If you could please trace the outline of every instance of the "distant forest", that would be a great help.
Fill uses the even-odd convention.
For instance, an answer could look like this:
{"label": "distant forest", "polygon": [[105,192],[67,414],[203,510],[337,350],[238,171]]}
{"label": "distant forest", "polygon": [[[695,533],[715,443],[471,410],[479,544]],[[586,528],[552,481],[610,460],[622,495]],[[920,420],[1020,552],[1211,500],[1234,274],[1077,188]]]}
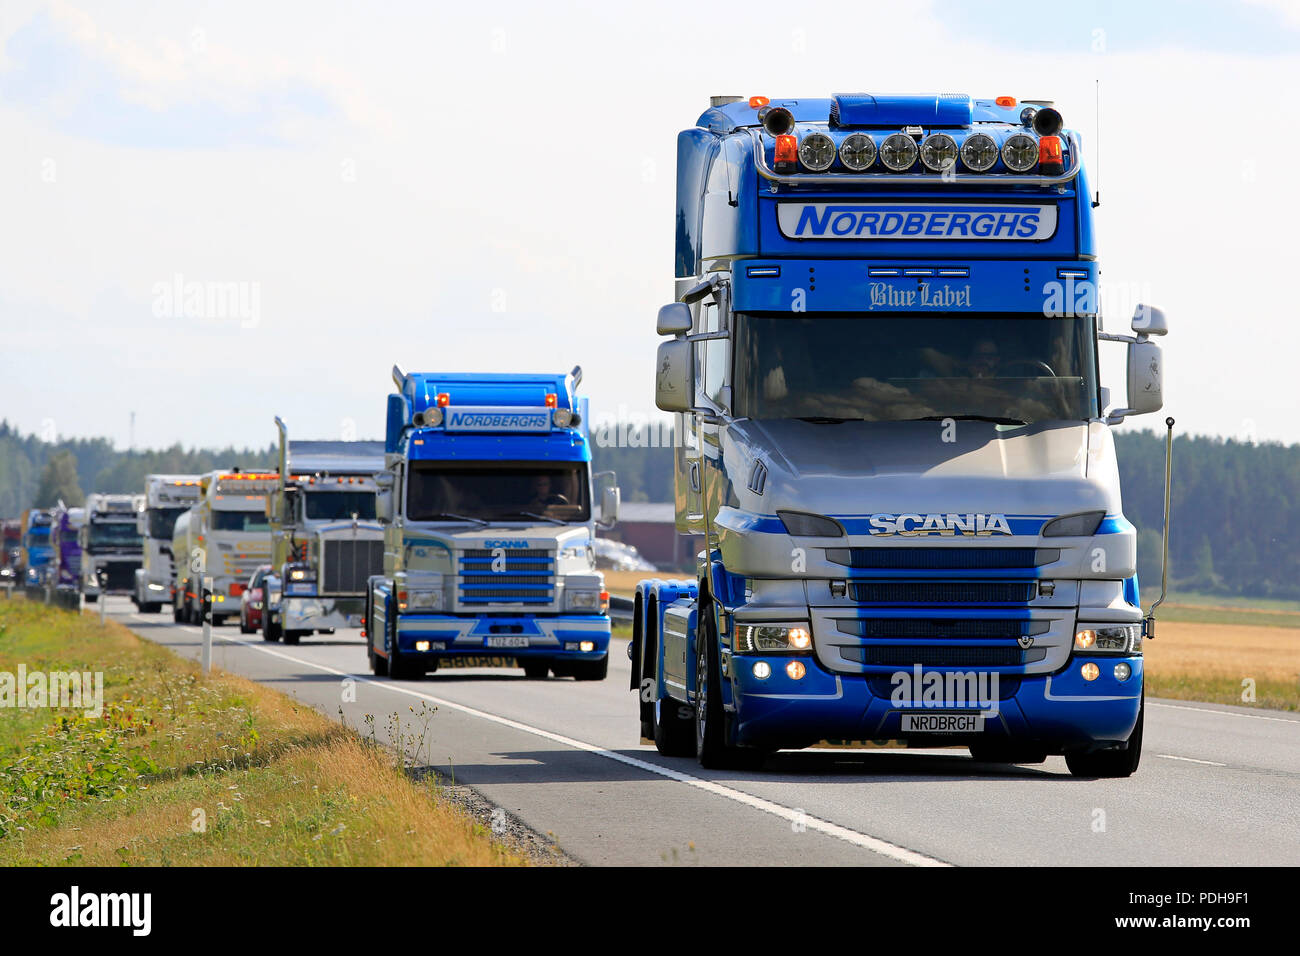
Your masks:
{"label": "distant forest", "polygon": [[[1248,444],[1216,438],[1178,436],[1175,441],[1170,576],[1176,587],[1225,595],[1300,599],[1300,445]],[[185,449],[179,446],[157,451],[116,452],[107,439],[79,439],[47,443],[34,436],[23,436],[6,423],[0,421],[0,517],[14,517],[33,504],[46,475],[46,494],[57,493],[70,505],[87,492],[136,492],[143,488],[144,475],[156,472],[194,473],[235,466],[247,469],[274,466],[274,445],[258,449]],[[1163,496],[1164,441],[1161,435],[1138,431],[1116,431],[1125,514],[1139,528],[1139,570],[1144,604],[1149,604],[1159,586]],[[608,447],[593,441],[595,468],[616,470],[625,501],[672,501],[672,438],[665,434],[664,447]],[[58,485],[51,485],[51,460],[65,451],[75,460],[75,495],[61,469]]]}

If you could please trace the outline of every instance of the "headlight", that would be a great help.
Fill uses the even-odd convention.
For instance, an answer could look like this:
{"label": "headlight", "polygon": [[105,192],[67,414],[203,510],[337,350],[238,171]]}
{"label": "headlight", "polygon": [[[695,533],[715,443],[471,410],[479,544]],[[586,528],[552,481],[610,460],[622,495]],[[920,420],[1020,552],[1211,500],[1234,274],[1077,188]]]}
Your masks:
{"label": "headlight", "polygon": [[1092,654],[1142,654],[1142,627],[1141,623],[1123,624],[1089,624],[1081,623],[1077,626],[1074,641],[1074,650],[1079,653]]}
{"label": "headlight", "polygon": [[935,133],[926,137],[921,144],[919,150],[921,161],[930,170],[940,172],[954,165],[957,157],[957,147],[954,139],[946,133]]}
{"label": "headlight", "polygon": [[566,597],[567,607],[572,610],[595,611],[599,609],[601,601],[600,591],[587,589],[566,590]]}
{"label": "headlight", "polygon": [[879,150],[881,160],[888,169],[895,171],[902,171],[911,167],[916,161],[918,150],[916,144],[909,135],[901,133],[894,133],[884,139]]}
{"label": "headlight", "polygon": [[1028,135],[1021,133],[1017,133],[1008,138],[1003,145],[1001,154],[1004,162],[1010,170],[1017,173],[1027,171],[1033,168],[1038,160],[1039,149],[1037,141]]}
{"label": "headlight", "polygon": [[875,160],[877,151],[875,144],[870,136],[860,133],[854,133],[845,138],[840,145],[839,154],[841,161],[845,167],[854,172],[862,172],[872,166]]}
{"label": "headlight", "polygon": [[1105,516],[1105,511],[1092,511],[1056,518],[1044,524],[1040,532],[1043,537],[1089,537],[1095,534]]}
{"label": "headlight", "polygon": [[960,150],[961,159],[964,165],[973,172],[985,172],[995,164],[999,154],[997,146],[992,137],[982,133],[976,133],[966,138]]}
{"label": "headlight", "polygon": [[778,515],[788,534],[796,536],[829,537],[843,537],[844,528],[835,520],[824,516],[792,511],[778,510]]}
{"label": "headlight", "polygon": [[810,133],[803,138],[799,145],[798,152],[801,163],[808,169],[815,172],[828,170],[835,160],[836,150],[834,144],[830,137],[821,133]]}
{"label": "headlight", "polygon": [[433,611],[442,608],[442,591],[430,589],[426,590],[412,590],[406,592],[405,606],[407,610]]}
{"label": "headlight", "polygon": [[292,581],[303,581],[314,580],[315,575],[310,569],[292,569],[289,573],[289,579]]}
{"label": "headlight", "polygon": [[760,652],[797,652],[810,650],[812,646],[811,633],[806,622],[797,624],[737,624],[734,645],[735,653]]}

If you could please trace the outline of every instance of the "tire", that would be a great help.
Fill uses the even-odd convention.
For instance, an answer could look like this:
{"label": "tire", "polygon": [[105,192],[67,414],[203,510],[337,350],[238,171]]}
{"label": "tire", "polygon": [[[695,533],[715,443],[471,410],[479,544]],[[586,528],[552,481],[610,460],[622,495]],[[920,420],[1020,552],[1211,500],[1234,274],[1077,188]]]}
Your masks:
{"label": "tire", "polygon": [[85,601],[88,603],[96,603],[98,600],[98,595],[86,594],[85,597]]}
{"label": "tire", "polygon": [[722,706],[717,643],[713,633],[711,606],[705,606],[710,600],[701,588],[700,610],[697,614],[697,635],[695,734],[697,760],[705,769],[756,769],[761,766],[766,756],[766,752],[756,749],[730,746],[726,739],[726,716]]}
{"label": "tire", "polygon": [[278,642],[282,636],[281,624],[271,622],[269,614],[263,616],[263,639],[267,642]]}
{"label": "tire", "polygon": [[1145,707],[1145,694],[1143,690],[1138,719],[1125,748],[1090,752],[1066,753],[1065,758],[1071,774],[1078,777],[1105,778],[1125,778],[1133,774],[1138,768],[1141,756]]}
{"label": "tire", "polygon": [[282,634],[284,644],[289,645],[298,645],[302,636],[310,633],[309,631],[289,630],[285,630]]}
{"label": "tire", "polygon": [[239,627],[240,633],[245,635],[253,633],[257,630],[256,629],[245,624],[243,616],[241,614]]}
{"label": "tire", "polygon": [[671,698],[652,701],[652,721],[651,734],[659,754],[670,757],[692,757],[696,755],[696,750],[694,709],[689,706]]}
{"label": "tire", "polygon": [[183,618],[183,610],[180,604],[174,604],[172,611],[173,619],[174,623],[179,624],[184,623]]}
{"label": "tire", "polygon": [[543,680],[547,679],[550,669],[549,663],[544,661],[536,662],[526,662],[522,663],[526,679],[533,680]]}
{"label": "tire", "polygon": [[609,657],[607,653],[606,656],[597,661],[578,661],[570,664],[570,672],[576,681],[602,681],[607,678],[608,672]]}
{"label": "tire", "polygon": [[1046,760],[1047,754],[1045,750],[1037,749],[1031,746],[1002,743],[978,743],[969,745],[970,754],[974,760],[985,763],[1022,764],[1039,764]]}

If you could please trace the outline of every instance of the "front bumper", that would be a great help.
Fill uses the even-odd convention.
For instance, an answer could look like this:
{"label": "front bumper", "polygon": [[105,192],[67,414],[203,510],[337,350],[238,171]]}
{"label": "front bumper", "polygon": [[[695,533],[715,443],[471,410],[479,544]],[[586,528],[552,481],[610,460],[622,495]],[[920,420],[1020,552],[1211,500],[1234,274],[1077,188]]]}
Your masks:
{"label": "front bumper", "polygon": [[[1134,729],[1140,709],[1143,683],[1142,656],[1073,656],[1064,668],[1050,675],[999,676],[996,706],[926,706],[916,698],[904,698],[898,705],[890,698],[893,686],[888,675],[874,676],[836,674],[823,669],[812,656],[801,656],[808,673],[798,682],[785,673],[788,656],[743,655],[730,658],[729,702],[734,708],[734,743],[753,746],[804,747],[821,740],[866,741],[903,740],[918,746],[964,745],[976,742],[1042,746],[1049,754],[1071,749],[1101,747],[1126,741]],[[901,732],[903,713],[945,713],[985,713],[984,728],[981,732],[949,735]],[[1089,683],[1079,673],[1084,661],[1097,662],[1102,674]],[[762,681],[753,675],[753,663],[764,659],[771,667],[771,675]],[[1132,669],[1124,682],[1114,677],[1114,665],[1123,662]]]}
{"label": "front bumper", "polygon": [[280,622],[285,631],[310,630],[362,627],[365,608],[365,596],[347,597],[316,597],[282,596],[278,604],[267,608],[273,623]]}
{"label": "front bumper", "polygon": [[[611,621],[606,615],[504,616],[476,617],[430,614],[401,614],[397,620],[397,643],[401,656],[409,660],[448,660],[464,657],[487,658],[514,658],[521,660],[587,661],[600,659],[608,653],[611,631]],[[417,650],[417,642],[427,642],[430,649],[423,651]],[[589,642],[594,646],[588,652],[580,649],[581,642]]]}

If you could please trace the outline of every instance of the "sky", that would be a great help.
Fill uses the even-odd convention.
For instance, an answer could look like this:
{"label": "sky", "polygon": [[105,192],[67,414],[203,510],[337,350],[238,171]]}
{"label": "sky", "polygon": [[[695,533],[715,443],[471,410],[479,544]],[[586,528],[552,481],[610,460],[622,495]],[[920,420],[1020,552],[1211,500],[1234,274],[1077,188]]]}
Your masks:
{"label": "sky", "polygon": [[[838,92],[949,92],[1053,100],[1082,140],[1102,203],[1097,218],[1107,331],[1123,332],[1138,300],[1166,310],[1166,409],[1185,431],[1247,440],[1300,442],[1300,323],[1289,291],[1300,202],[1294,172],[1300,145],[1300,0],[1203,0],[1188,3],[750,2],[475,4],[300,2],[4,2],[0,27],[0,419],[47,438],[109,436],[118,447],[269,445],[278,413],[299,438],[381,438],[391,369],[563,372],[580,363],[595,418],[651,419],[656,309],[671,299],[675,133],[694,124],[712,94],[826,97]],[[1103,380],[1123,396],[1124,346],[1103,343]],[[1163,415],[1130,419],[1123,427],[1156,428]]]}

